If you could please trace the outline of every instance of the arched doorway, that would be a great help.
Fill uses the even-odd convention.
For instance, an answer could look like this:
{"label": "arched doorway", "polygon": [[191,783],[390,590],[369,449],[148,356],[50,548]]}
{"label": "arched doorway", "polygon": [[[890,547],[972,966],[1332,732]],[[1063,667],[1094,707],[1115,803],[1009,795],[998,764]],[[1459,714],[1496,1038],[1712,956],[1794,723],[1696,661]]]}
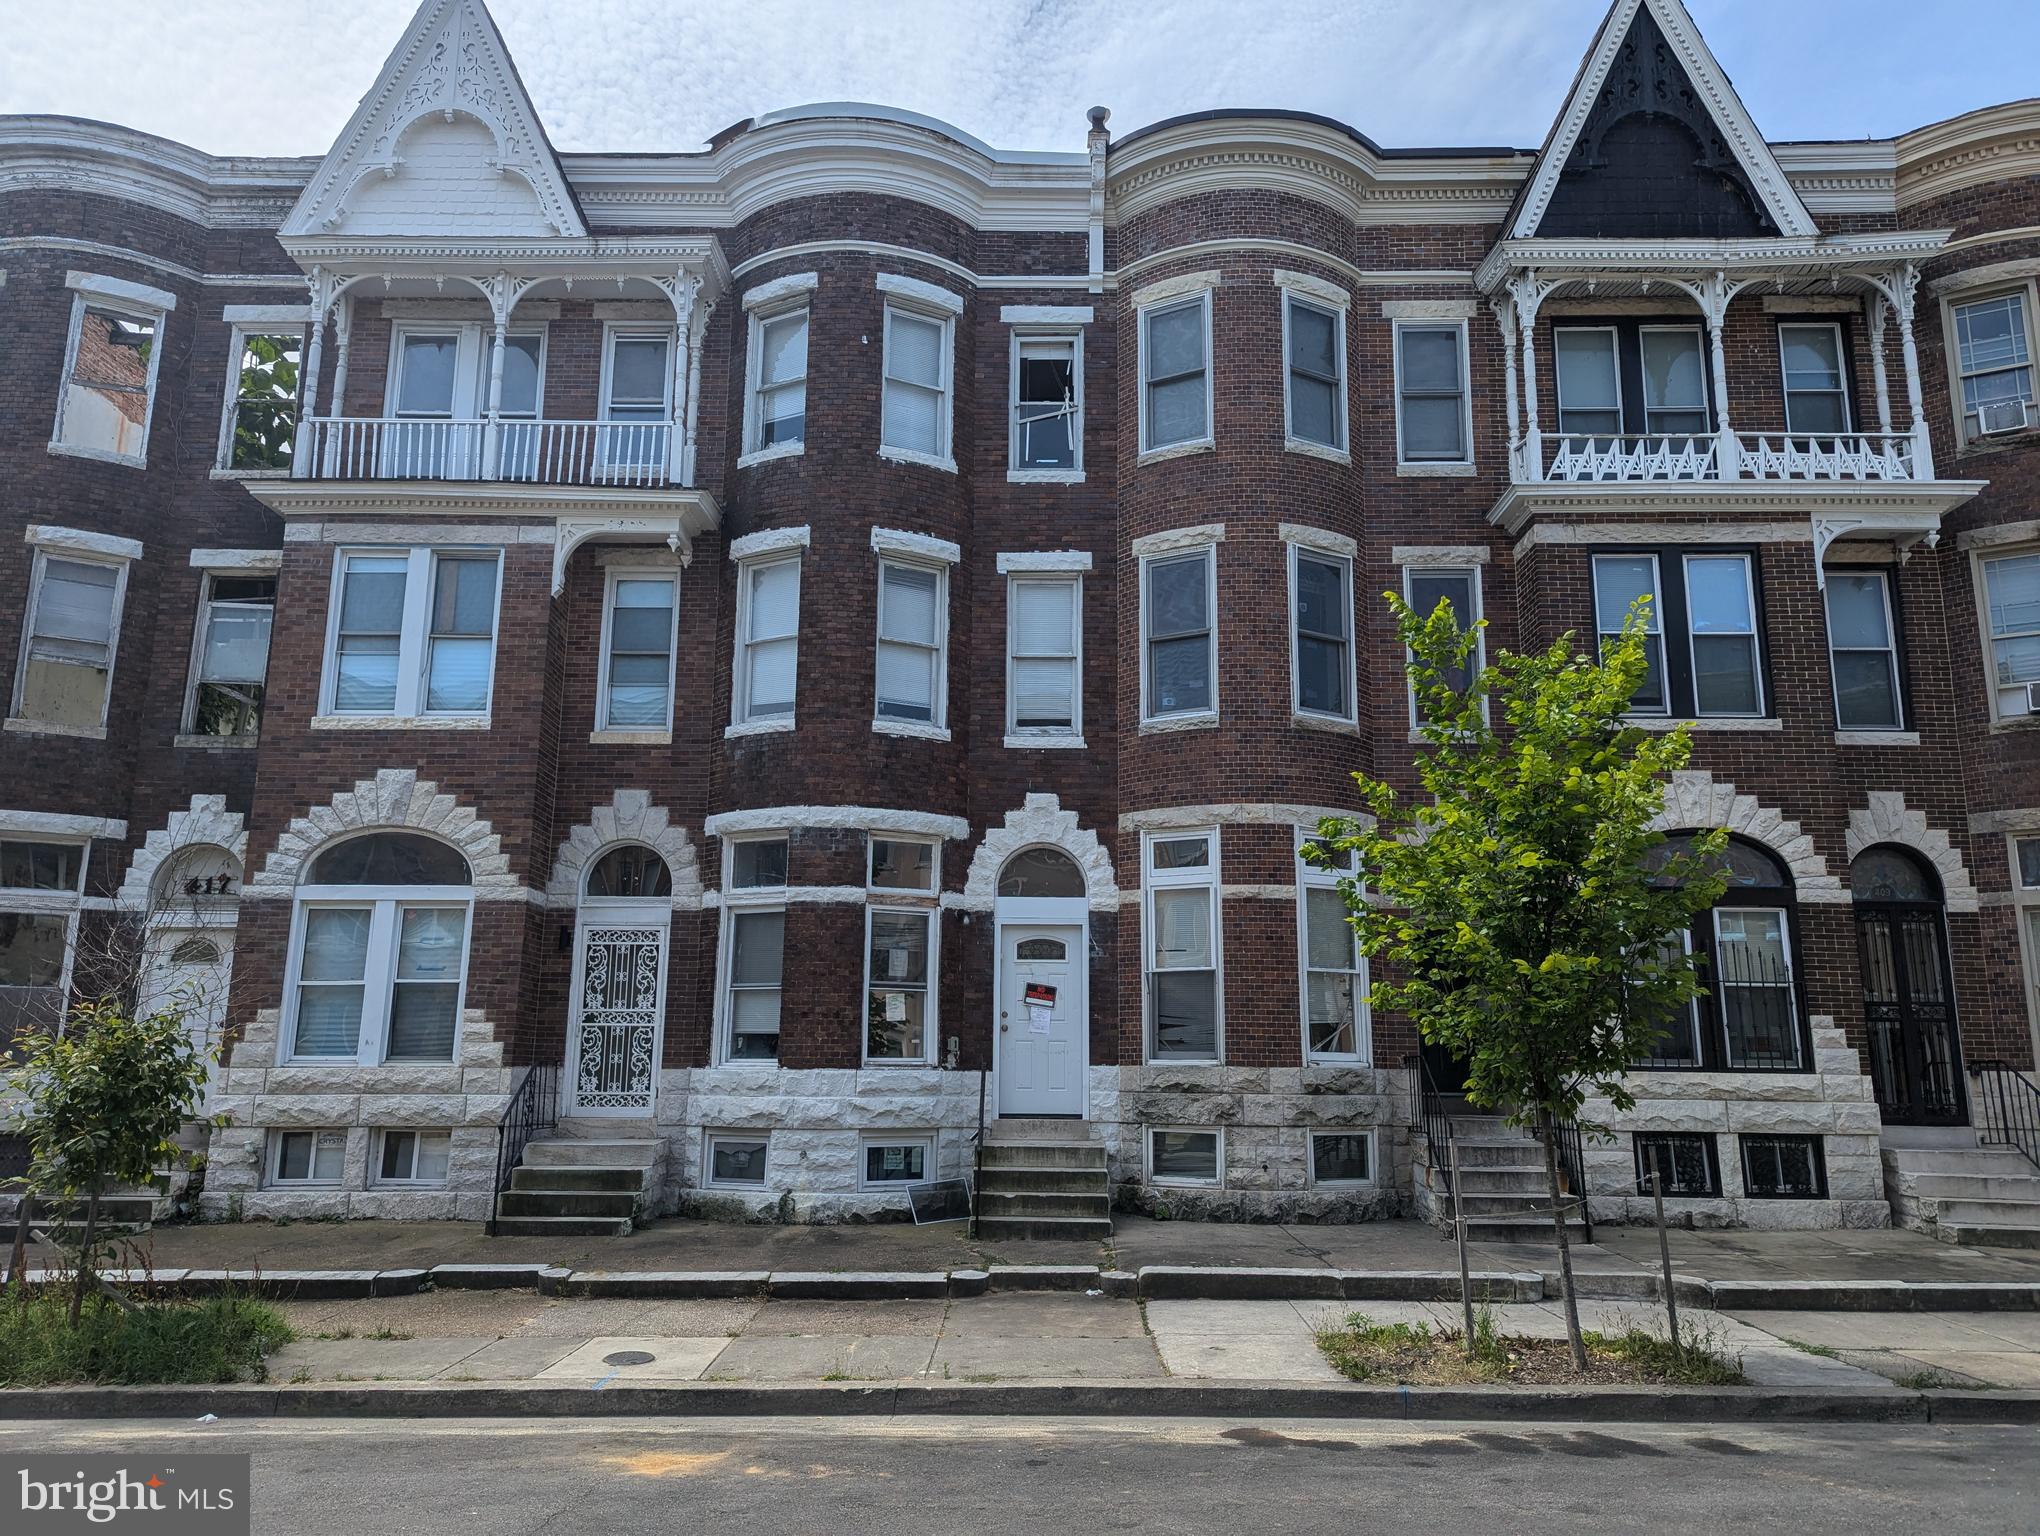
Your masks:
{"label": "arched doorway", "polygon": [[1905,848],[1882,844],[1862,851],[1850,866],[1857,929],[1871,1072],[1884,1122],[1905,1125],[1961,1125],[1967,1123],[1941,884],[1927,863]]}
{"label": "arched doorway", "polygon": [[[141,1013],[176,1012],[199,1050],[214,1051],[222,1037],[231,972],[242,870],[239,862],[228,848],[202,843],[182,849],[162,864],[150,885],[137,1004]],[[217,1088],[218,1062],[209,1062],[206,1101],[210,1101]]]}
{"label": "arched doorway", "polygon": [[587,1116],[645,1118],[653,1114],[662,1046],[663,1013],[672,904],[672,873],[658,853],[642,844],[622,844],[606,851],[589,864],[579,900],[567,1062],[570,1113]]}
{"label": "arched doorway", "polygon": [[1057,848],[1040,846],[1018,849],[1000,870],[995,899],[995,1064],[999,1116],[1082,1118],[1087,1114],[1088,1014],[1088,907],[1084,877],[1072,858]]}

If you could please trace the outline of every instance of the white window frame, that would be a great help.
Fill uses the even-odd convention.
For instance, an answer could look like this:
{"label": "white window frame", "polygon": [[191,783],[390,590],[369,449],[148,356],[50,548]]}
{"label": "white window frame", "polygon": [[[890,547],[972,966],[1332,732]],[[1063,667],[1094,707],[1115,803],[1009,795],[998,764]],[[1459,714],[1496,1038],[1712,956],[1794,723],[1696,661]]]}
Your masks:
{"label": "white window frame", "polygon": [[[1221,839],[1216,826],[1182,827],[1143,830],[1141,841],[1141,895],[1142,1059],[1150,1065],[1219,1065],[1225,1061],[1225,958],[1223,936],[1223,891],[1220,865]],[[1154,976],[1156,971],[1153,939],[1158,931],[1154,900],[1157,890],[1195,888],[1206,888],[1209,903],[1214,995],[1214,1036],[1211,1056],[1162,1056],[1157,1053]],[[1152,851],[1157,842],[1185,841],[1206,839],[1209,858],[1204,868],[1157,870]]]}
{"label": "white window frame", "polygon": [[[407,1189],[432,1189],[448,1187],[451,1177],[452,1133],[448,1128],[393,1126],[378,1129],[371,1140],[367,1170],[369,1187]],[[423,1138],[444,1138],[448,1143],[449,1172],[440,1178],[422,1178],[415,1174]],[[381,1171],[386,1143],[392,1135],[408,1135],[414,1138],[411,1158],[412,1174],[408,1176],[386,1176]]]}
{"label": "white window frame", "polygon": [[[1333,1126],[1307,1127],[1305,1134],[1308,1183],[1315,1188],[1342,1189],[1362,1189],[1375,1187],[1379,1182],[1379,1138],[1376,1130]],[[1357,1138],[1367,1145],[1368,1176],[1360,1179],[1322,1177],[1318,1172],[1316,1142],[1319,1137]]]}
{"label": "white window frame", "polygon": [[[1053,484],[1081,484],[1085,481],[1084,448],[1083,329],[1081,325],[1012,325],[1009,342],[1008,438],[1007,481],[1014,483]],[[1071,347],[1072,375],[1072,465],[1067,468],[1021,466],[1020,384],[1022,343],[1066,343]]]}
{"label": "white window frame", "polygon": [[[957,468],[953,450],[956,320],[962,309],[962,300],[933,285],[891,274],[879,274],[878,287],[886,296],[883,304],[880,391],[881,414],[878,453],[881,458],[955,473]],[[939,326],[939,373],[936,432],[937,449],[934,453],[888,444],[885,398],[893,379],[890,370],[892,336],[895,319],[902,318]],[[904,386],[917,389],[925,387],[902,379]]]}
{"label": "white window frame", "polygon": [[[1008,572],[1005,671],[1005,746],[1009,748],[1056,747],[1081,748],[1085,745],[1083,731],[1083,699],[1084,579],[1082,571],[1016,570]],[[1017,662],[1024,659],[1017,650],[1015,590],[1028,583],[1069,585],[1072,589],[1072,718],[1068,727],[1022,726],[1017,722]]]}
{"label": "white window frame", "polygon": [[[1959,451],[1991,451],[2000,443],[2018,439],[2018,434],[1988,437],[1968,432],[1963,380],[1967,377],[1961,366],[1957,310],[2017,295],[2022,299],[2021,313],[2025,324],[2028,359],[2026,366],[2032,372],[2032,394],[2028,401],[2028,431],[2040,429],[2040,312],[2040,282],[2029,280],[1959,290],[1942,296],[1941,313],[1954,432]],[[1991,368],[1977,373],[2003,371]]]}
{"label": "white window frame", "polygon": [[1871,647],[1838,648],[1834,641],[1831,608],[1831,584],[1824,590],[1823,607],[1824,628],[1830,665],[1831,689],[1837,731],[1903,731],[1911,728],[1897,621],[1893,570],[1888,567],[1830,567],[1827,573],[1829,583],[1837,575],[1877,578],[1882,595],[1887,645],[1881,649],[1888,659],[1897,721],[1883,725],[1850,725],[1842,722],[1839,689],[1839,676],[1835,661],[1838,649],[1845,649],[1853,654],[1870,653]]}
{"label": "white window frame", "polygon": [[[474,937],[474,894],[472,886],[305,886],[295,891],[284,977],[284,1004],[277,1042],[277,1066],[294,1067],[400,1066],[426,1068],[460,1063],[468,973]],[[454,1010],[453,1037],[447,1062],[407,1058],[390,1061],[387,1051],[401,932],[401,911],[412,908],[457,909],[463,914],[463,940]],[[370,910],[371,918],[362,986],[362,1009],[354,1055],[298,1055],[294,1047],[308,914],[313,910]]]}
{"label": "white window frame", "polygon": [[[197,702],[202,681],[201,675],[212,615],[214,582],[221,577],[232,579],[267,579],[279,582],[280,564],[279,560],[258,565],[201,568],[198,602],[184,702],[180,716],[180,733],[194,733]],[[255,735],[206,737],[202,740],[209,745],[226,745],[259,741],[259,727]],[[268,704],[265,681],[264,706]],[[273,606],[272,602],[272,645],[273,641]]]}
{"label": "white window frame", "polygon": [[[936,896],[917,901],[913,893],[889,889],[882,893],[874,892],[866,905],[863,932],[862,986],[857,1013],[860,1037],[860,1059],[863,1066],[872,1069],[934,1066],[939,1058],[940,1021],[939,1016],[941,915]],[[925,922],[928,938],[921,1048],[918,1054],[896,1057],[874,1057],[870,1055],[869,1005],[872,989],[871,965],[874,919],[877,915],[919,917]],[[936,867],[939,887],[940,850],[938,845]]]}
{"label": "white window frame", "polygon": [[[670,428],[672,416],[676,338],[676,329],[671,323],[662,325],[655,321],[607,320],[603,324],[598,421],[609,422],[613,404],[615,344],[621,339],[658,339],[666,345],[666,361],[661,378],[662,388],[659,406],[663,414],[661,420]],[[543,415],[543,372],[541,374],[540,414]],[[654,427],[659,423],[627,423]]]}
{"label": "white window frame", "polygon": [[[504,581],[503,550],[497,546],[336,546],[330,587],[321,680],[320,717],[327,719],[391,720],[401,722],[487,722],[492,718],[495,673],[497,669]],[[348,560],[354,556],[409,559],[399,643],[396,696],[391,711],[340,710],[337,706],[339,625]],[[484,692],[489,703],[480,711],[433,711],[426,708],[429,687],[431,610],[438,568],[443,559],[491,558],[497,563],[490,641],[490,668]]]}
{"label": "white window frame", "polygon": [[[1799,987],[1801,979],[1794,947],[1791,909],[1784,906],[1732,901],[1734,886],[1726,897],[1707,913],[1714,956],[1718,958],[1725,946],[1720,923],[1724,915],[1746,916],[1763,913],[1777,918],[1786,977],[1782,985],[1795,1061],[1793,1066],[1781,1070],[1805,1071],[1808,1066],[1799,1010]],[[1736,982],[1714,975],[1708,984],[1715,997],[1726,1072],[1751,1070],[1728,1059],[1733,1050],[1726,995],[1730,987],[1739,986],[1752,991],[1781,989],[1777,984]]]}
{"label": "white window frame", "polygon": [[[1479,624],[1484,617],[1484,592],[1483,567],[1479,562],[1452,560],[1432,563],[1406,564],[1402,567],[1404,601],[1413,605],[1412,595],[1415,579],[1420,575],[1463,575],[1469,578],[1470,595],[1474,611],[1470,619],[1461,616],[1462,633],[1470,626]],[[1405,688],[1410,728],[1413,736],[1424,727],[1414,683],[1405,670]],[[1473,669],[1469,682],[1477,680],[1486,670],[1485,629],[1479,629],[1473,657]],[[1483,719],[1490,718],[1490,700],[1483,694],[1481,701]],[[1414,656],[1406,646],[1404,654],[1405,669]]]}
{"label": "white window frame", "polygon": [[2040,844],[2040,823],[2029,829],[2007,834],[2011,897],[2022,956],[2030,1028],[2036,1041],[2040,1041],[2040,879],[2030,884],[2023,880],[2019,846],[2024,843]]}
{"label": "white window frame", "polygon": [[[347,1130],[343,1127],[280,1127],[269,1130],[264,1158],[263,1187],[287,1190],[295,1189],[344,1188],[347,1175],[346,1166],[349,1154]],[[316,1171],[319,1136],[335,1136],[340,1138],[340,1171],[331,1178],[318,1178],[316,1174],[300,1179],[286,1179],[280,1174],[284,1138],[293,1135],[305,1135],[313,1138],[312,1158],[308,1166]]]}
{"label": "white window frame", "polygon": [[[289,478],[293,469],[236,468],[232,463],[232,449],[240,400],[239,385],[244,341],[249,337],[262,336],[278,337],[296,335],[300,351],[300,377],[296,404],[301,412],[304,393],[303,365],[308,352],[305,321],[280,320],[267,323],[243,321],[231,324],[220,432],[213,473],[221,478],[272,479]],[[301,416],[294,419],[293,438]]]}
{"label": "white window frame", "polygon": [[[792,838],[783,830],[724,837],[723,841],[721,907],[718,929],[716,988],[714,1012],[715,1038],[711,1059],[718,1065],[777,1070],[778,1056],[767,1058],[734,1055],[734,948],[736,921],[742,915],[781,913],[782,918],[788,909],[788,887],[784,883],[776,885],[739,886],[735,882],[735,856],[738,845],[750,843],[786,843],[790,866]],[[783,945],[780,989],[782,1036],[785,1000],[785,956]]]}
{"label": "white window frame", "polygon": [[1656,638],[1658,647],[1659,683],[1662,694],[1662,705],[1653,707],[1639,706],[1632,701],[1625,713],[1629,718],[1668,719],[1672,717],[1673,701],[1665,622],[1664,579],[1662,562],[1656,550],[1609,552],[1606,556],[1589,554],[1589,601],[1593,605],[1598,647],[1604,647],[1622,634],[1620,628],[1606,628],[1607,618],[1600,613],[1597,563],[1600,558],[1648,560],[1651,570],[1650,603],[1645,634]]}
{"label": "white window frame", "polygon": [[[1305,1064],[1371,1065],[1371,1013],[1368,996],[1369,972],[1367,957],[1359,950],[1358,937],[1347,926],[1347,934],[1354,963],[1348,972],[1353,978],[1355,1051],[1348,1053],[1319,1052],[1312,1048],[1308,980],[1314,968],[1310,965],[1309,942],[1308,892],[1314,889],[1338,891],[1341,879],[1353,877],[1354,870],[1323,869],[1303,859],[1304,847],[1319,840],[1314,827],[1295,827],[1296,899],[1299,978],[1299,1010]],[[1353,855],[1345,855],[1351,864]]]}
{"label": "white window frame", "polygon": [[[1282,303],[1282,341],[1283,413],[1285,449],[1350,462],[1348,388],[1347,303],[1320,296],[1315,290],[1303,291],[1292,283],[1284,284],[1278,282]],[[1322,443],[1295,433],[1291,385],[1295,371],[1291,350],[1291,319],[1294,308],[1300,306],[1312,310],[1334,322],[1335,393],[1333,410],[1334,442]]]}
{"label": "white window frame", "polygon": [[[1685,633],[1688,673],[1693,693],[1694,719],[1766,719],[1769,701],[1766,683],[1763,617],[1758,598],[1755,556],[1745,551],[1680,550],[1680,568],[1685,604]],[[1696,640],[1690,572],[1695,560],[1737,560],[1742,564],[1749,615],[1755,710],[1747,712],[1704,711],[1700,708]]]}
{"label": "white window frame", "polygon": [[[804,403],[802,438],[761,447],[763,423],[762,406],[763,332],[768,324],[797,315],[802,316],[810,349],[813,341],[813,315],[811,301],[815,276],[805,273],[806,285],[795,288],[790,294],[753,305],[747,295],[747,327],[742,452],[738,461],[739,469],[777,458],[799,456],[805,452],[809,421]],[[811,377],[812,354],[810,350],[808,369],[797,379],[780,380],[771,387],[781,389],[799,381],[805,394]]]}
{"label": "white window frame", "polygon": [[85,886],[89,876],[91,838],[70,834],[57,834],[10,827],[0,821],[0,841],[60,845],[76,849],[78,869],[75,885],[68,889],[49,889],[30,887],[0,887],[0,912],[24,917],[58,917],[64,921],[63,953],[58,978],[52,989],[59,993],[59,1023],[69,1006]]}
{"label": "white window frame", "polygon": [[[1416,474],[1446,472],[1445,466],[1469,468],[1475,464],[1471,394],[1468,322],[1463,318],[1411,319],[1395,319],[1392,323],[1392,395],[1398,471]],[[1401,360],[1404,333],[1410,330],[1446,330],[1454,330],[1457,336],[1461,385],[1459,393],[1462,410],[1463,453],[1457,458],[1435,457],[1410,460],[1405,452],[1402,403],[1404,394]]]}
{"label": "white window frame", "polygon": [[[923,1188],[940,1180],[937,1158],[939,1136],[937,1132],[863,1132],[860,1137],[858,1157],[858,1188],[863,1191],[909,1190]],[[870,1180],[867,1172],[868,1154],[871,1149],[914,1146],[923,1148],[923,1178],[916,1180]]]}
{"label": "white window frame", "polygon": [[2008,636],[1999,636],[1993,630],[1990,609],[1990,567],[1997,562],[2025,558],[2040,558],[2040,545],[2005,545],[1971,550],[1972,583],[1975,594],[1981,645],[1982,674],[1990,720],[1999,723],[2040,719],[2040,713],[2005,708],[2001,696],[2003,690],[2024,686],[2017,683],[2001,684],[1996,681],[1995,645],[2000,638],[2021,638],[2029,631],[2021,630],[2010,631]]}
{"label": "white window frame", "polygon": [[[871,831],[866,837],[866,890],[881,906],[900,897],[926,896],[932,898],[939,895],[941,879],[942,839]],[[879,842],[924,847],[931,849],[928,886],[920,888],[893,886],[881,886],[876,883],[876,846]]]}
{"label": "white window frame", "polygon": [[[1555,435],[1568,441],[1576,439],[1621,439],[1626,423],[1622,371],[1622,357],[1619,328],[1612,325],[1577,325],[1565,323],[1553,327],[1551,347]],[[1612,369],[1614,392],[1613,410],[1616,423],[1608,432],[1574,432],[1565,427],[1566,406],[1563,388],[1563,372],[1559,365],[1560,351],[1557,337],[1559,333],[1604,336]],[[1603,408],[1580,406],[1576,410],[1597,410]]]}
{"label": "white window frame", "polygon": [[[703,1147],[702,1188],[759,1191],[769,1187],[771,1174],[771,1134],[769,1130],[746,1131],[733,1129],[704,1131]],[[725,1180],[714,1177],[716,1144],[724,1142],[763,1142],[765,1150],[765,1166],[758,1181]]]}
{"label": "white window frame", "polygon": [[[1357,689],[1357,605],[1355,599],[1356,564],[1353,556],[1293,540],[1286,541],[1287,556],[1289,653],[1292,715],[1298,718],[1358,726]],[[1347,659],[1344,674],[1346,709],[1340,713],[1306,707],[1301,696],[1301,648],[1303,639],[1299,603],[1299,561],[1306,559],[1340,568],[1342,574]]]}
{"label": "white window frame", "polygon": [[[873,708],[872,727],[875,732],[950,740],[947,711],[949,608],[949,566],[945,561],[917,559],[881,550],[878,555],[874,597]],[[884,639],[885,573],[888,566],[935,577],[934,636],[931,683],[930,720],[921,721],[882,715],[879,711],[878,678],[878,650],[883,644],[909,645],[913,643]]]}
{"label": "white window frame", "polygon": [[[680,570],[670,566],[611,566],[605,573],[602,623],[596,691],[595,731],[651,732],[672,730],[677,686],[677,646],[680,600]],[[613,725],[609,719],[609,692],[616,591],[620,581],[665,581],[672,587],[671,622],[668,643],[667,701],[664,721]]]}
{"label": "white window frame", "polygon": [[[1849,374],[1849,359],[1843,328],[1839,322],[1804,319],[1781,318],[1776,328],[1780,370],[1781,402],[1787,434],[1791,436],[1849,436],[1855,417]],[[1834,340],[1838,386],[1836,390],[1793,390],[1790,386],[1785,357],[1785,336],[1790,330],[1819,330],[1829,332]],[[1810,395],[1839,394],[1843,426],[1837,432],[1827,434],[1801,433],[1791,422],[1792,398],[1795,393]]]}
{"label": "white window frame", "polygon": [[1701,395],[1697,408],[1703,418],[1704,425],[1700,430],[1684,433],[1663,433],[1658,431],[1652,419],[1653,414],[1668,414],[1695,408],[1666,405],[1654,406],[1650,404],[1648,372],[1644,373],[1641,388],[1644,435],[1677,441],[1704,438],[1712,432],[1717,415],[1716,403],[1711,399],[1707,343],[1702,326],[1686,323],[1640,325],[1638,332],[1639,366],[1645,366],[1642,354],[1644,337],[1653,334],[1681,334],[1691,339],[1700,365],[1701,377]]}
{"label": "white window frame", "polygon": [[[1150,1125],[1143,1136],[1143,1159],[1149,1184],[1162,1187],[1224,1188],[1226,1173],[1225,1126]],[[1209,1179],[1157,1175],[1154,1164],[1154,1139],[1157,1134],[1212,1136],[1215,1142],[1214,1177]]]}
{"label": "white window frame", "polygon": [[[1215,538],[1149,552],[1139,557],[1139,659],[1140,721],[1142,726],[1170,726],[1188,722],[1217,721],[1220,710],[1218,665],[1219,653],[1218,591],[1216,570],[1217,544]],[[1201,558],[1205,564],[1208,626],[1207,661],[1210,674],[1211,704],[1206,708],[1156,714],[1151,707],[1151,644],[1149,604],[1149,579],[1152,566],[1189,558]]]}
{"label": "white window frame", "polygon": [[[73,271],[67,274],[66,285],[74,293],[64,356],[57,392],[57,404],[48,451],[53,454],[80,457],[132,467],[146,467],[168,318],[178,302],[175,295],[137,283]],[[142,452],[132,455],[65,443],[63,436],[64,419],[81,339],[84,317],[88,308],[100,309],[154,328],[145,393],[145,411],[142,426]]]}
{"label": "white window frame", "polygon": [[[101,553],[85,542],[96,536],[82,535],[78,544],[39,539],[32,554],[28,598],[25,605],[8,721],[18,721],[33,734],[81,735],[103,740],[117,671],[119,644],[124,621],[125,599],[132,559],[139,556],[141,545],[134,545],[134,557]],[[43,594],[48,560],[52,558],[79,564],[113,568],[116,573],[110,617],[105,689],[98,725],[79,727],[27,719],[22,713],[27,672],[38,613]]]}
{"label": "white window frame", "polygon": [[[1211,285],[1202,285],[1193,293],[1174,293],[1136,307],[1136,331],[1139,359],[1137,386],[1137,420],[1139,432],[1139,459],[1215,446],[1214,361]],[[1193,305],[1199,306],[1202,327],[1205,418],[1202,435],[1159,445],[1151,442],[1148,398],[1152,383],[1148,370],[1151,349],[1148,344],[1149,322],[1156,314]]]}
{"label": "white window frame", "polygon": [[[800,613],[804,582],[805,528],[799,545],[737,559],[737,583],[730,724],[725,735],[736,735],[794,730],[798,710],[798,686],[801,621]],[[784,714],[754,715],[749,694],[749,633],[752,583],[756,572],[780,563],[791,563],[795,570],[794,628],[790,636],[774,636],[773,640],[791,640],[794,654],[795,707]]]}

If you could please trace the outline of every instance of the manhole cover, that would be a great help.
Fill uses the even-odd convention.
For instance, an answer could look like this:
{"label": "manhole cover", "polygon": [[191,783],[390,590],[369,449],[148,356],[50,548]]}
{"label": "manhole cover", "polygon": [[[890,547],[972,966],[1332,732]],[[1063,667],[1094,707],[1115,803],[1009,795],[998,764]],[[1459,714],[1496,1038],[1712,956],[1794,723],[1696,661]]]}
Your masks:
{"label": "manhole cover", "polygon": [[652,1353],[634,1350],[627,1350],[613,1353],[603,1357],[603,1364],[617,1367],[642,1365],[654,1362],[656,1358]]}

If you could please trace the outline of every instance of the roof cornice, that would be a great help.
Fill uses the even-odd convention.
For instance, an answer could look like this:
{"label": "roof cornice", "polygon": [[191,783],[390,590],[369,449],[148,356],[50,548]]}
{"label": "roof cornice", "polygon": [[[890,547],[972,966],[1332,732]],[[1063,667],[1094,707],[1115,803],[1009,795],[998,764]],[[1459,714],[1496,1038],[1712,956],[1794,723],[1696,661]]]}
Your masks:
{"label": "roof cornice", "polygon": [[2040,175],[2040,98],[2030,98],[1981,109],[1901,135],[1895,142],[1897,204],[1908,206],[1982,183]]}
{"label": "roof cornice", "polygon": [[149,206],[202,226],[276,228],[319,163],[317,157],[214,156],[177,142],[113,124],[52,115],[0,117],[0,193],[40,189],[100,195]]}

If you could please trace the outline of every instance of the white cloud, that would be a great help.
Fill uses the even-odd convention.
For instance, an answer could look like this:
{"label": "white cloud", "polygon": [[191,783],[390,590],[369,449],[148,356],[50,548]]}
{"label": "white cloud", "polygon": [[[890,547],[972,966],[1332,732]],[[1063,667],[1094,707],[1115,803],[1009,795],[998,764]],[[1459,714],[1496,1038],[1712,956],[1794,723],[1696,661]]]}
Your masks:
{"label": "white cloud", "polygon": [[[1603,0],[889,0],[500,0],[492,7],[555,143],[565,149],[690,150],[731,122],[779,108],[820,100],[876,100],[946,119],[1000,147],[1078,149],[1090,105],[1109,105],[1117,134],[1169,116],[1227,106],[1277,106],[1316,112],[1351,124],[1384,145],[1534,144],[1541,139],[1604,10]],[[12,19],[0,70],[0,109],[105,118],[224,153],[320,153],[330,144],[409,19],[411,0],[267,0],[97,0],[89,6],[40,7]],[[1992,50],[1966,53],[1960,70],[1930,64],[1949,49],[1947,11],[1902,0],[1861,0],[1846,15],[1810,0],[1694,0],[1701,22],[1759,121],[1773,137],[1846,137],[1895,131],[2027,92],[2040,9],[1994,17]]]}

